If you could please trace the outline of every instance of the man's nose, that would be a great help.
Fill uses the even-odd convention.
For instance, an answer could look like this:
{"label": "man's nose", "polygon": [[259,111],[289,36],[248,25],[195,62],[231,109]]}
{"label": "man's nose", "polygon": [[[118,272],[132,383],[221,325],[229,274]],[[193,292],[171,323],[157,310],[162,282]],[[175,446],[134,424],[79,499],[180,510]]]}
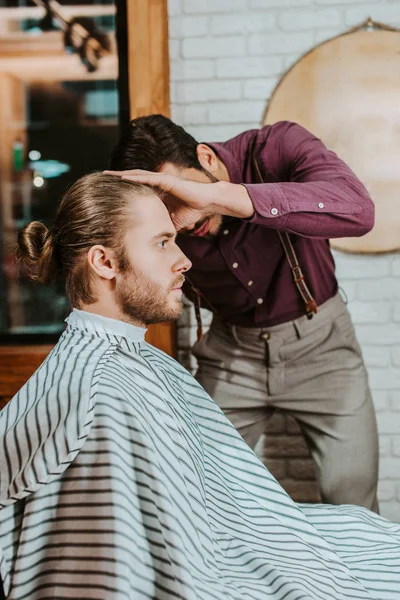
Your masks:
{"label": "man's nose", "polygon": [[186,255],[180,250],[180,255],[176,270],[181,272],[185,272],[189,270],[192,266],[192,263]]}

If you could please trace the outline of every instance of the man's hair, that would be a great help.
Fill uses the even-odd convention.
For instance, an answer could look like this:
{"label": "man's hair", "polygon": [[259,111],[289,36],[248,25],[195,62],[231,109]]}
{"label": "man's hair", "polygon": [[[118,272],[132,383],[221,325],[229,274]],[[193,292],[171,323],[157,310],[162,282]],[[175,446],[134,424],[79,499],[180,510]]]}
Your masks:
{"label": "man's hair", "polygon": [[33,280],[47,284],[62,278],[65,282],[67,294],[73,307],[79,307],[83,303],[89,304],[96,301],[91,289],[91,272],[86,258],[88,250],[93,246],[98,244],[115,250],[119,268],[124,271],[127,265],[121,241],[132,222],[127,217],[132,207],[132,199],[139,196],[157,194],[154,190],[147,186],[122,180],[114,176],[94,173],[81,178],[64,194],[52,225],[49,230],[43,223],[36,221],[29,223],[19,234],[16,254],[24,272]]}
{"label": "man's hair", "polygon": [[182,168],[193,168],[204,171],[198,159],[196,151],[198,143],[192,136],[165,116],[158,114],[154,114],[132,120],[118,143],[112,152],[109,164],[109,168],[113,170],[126,170],[139,169],[157,172],[166,162]]}

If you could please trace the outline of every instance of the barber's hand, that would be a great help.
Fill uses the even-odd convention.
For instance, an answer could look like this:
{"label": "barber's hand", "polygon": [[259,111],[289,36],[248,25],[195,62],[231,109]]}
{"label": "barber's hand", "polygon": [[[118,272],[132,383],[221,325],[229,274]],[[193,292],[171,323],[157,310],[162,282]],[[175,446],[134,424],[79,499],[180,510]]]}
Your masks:
{"label": "barber's hand", "polygon": [[214,206],[214,200],[215,192],[213,188],[213,184],[208,184],[185,180],[179,178],[169,174],[139,170],[133,170],[131,171],[105,171],[106,174],[111,174],[119,176],[125,180],[146,184],[156,187],[161,190],[164,194],[163,200],[169,210],[171,218],[175,227],[178,231],[183,229],[192,227],[197,222],[205,217],[216,213],[216,209]]}
{"label": "barber's hand", "polygon": [[178,231],[191,228],[205,217],[217,214],[233,216],[240,218],[248,218],[254,214],[254,208],[246,190],[243,186],[222,181],[214,183],[203,183],[195,181],[184,180],[169,174],[137,170],[130,171],[107,171],[103,173],[119,176],[123,179],[150,185],[156,187],[165,193],[164,201],[169,211],[175,227]]}

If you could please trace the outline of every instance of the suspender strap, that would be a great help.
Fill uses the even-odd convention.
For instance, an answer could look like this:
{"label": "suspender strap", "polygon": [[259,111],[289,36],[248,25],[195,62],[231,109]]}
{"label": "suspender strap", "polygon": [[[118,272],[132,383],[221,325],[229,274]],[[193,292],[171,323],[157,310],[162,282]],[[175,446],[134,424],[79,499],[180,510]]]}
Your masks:
{"label": "suspender strap", "polygon": [[191,295],[191,299],[194,305],[195,313],[197,328],[197,341],[201,340],[203,336],[203,330],[201,312],[201,299],[203,298],[205,305],[206,303],[208,308],[214,315],[218,315],[217,311],[213,305],[208,301],[198,288],[194,286],[189,277],[185,275],[186,282],[190,288]]}
{"label": "suspender strap", "polygon": [[200,307],[201,309],[201,299],[200,295],[199,290],[190,284],[192,289],[195,314],[197,326],[197,341],[201,340],[203,336],[203,330],[201,312]]}
{"label": "suspender strap", "polygon": [[[313,316],[313,314],[318,312],[317,304],[310,291],[305,280],[304,275],[299,264],[296,253],[288,233],[277,231],[278,234],[293,275],[293,279],[304,303],[307,316],[310,320]],[[255,170],[259,183],[263,183],[263,178],[260,171],[255,151],[254,150],[252,157]]]}
{"label": "suspender strap", "polygon": [[307,316],[310,320],[313,316],[313,314],[318,312],[318,308],[316,302],[311,293],[305,281],[304,275],[298,262],[297,256],[289,236],[286,232],[278,232],[279,237],[283,247],[290,267],[292,271],[294,282],[304,302]]}

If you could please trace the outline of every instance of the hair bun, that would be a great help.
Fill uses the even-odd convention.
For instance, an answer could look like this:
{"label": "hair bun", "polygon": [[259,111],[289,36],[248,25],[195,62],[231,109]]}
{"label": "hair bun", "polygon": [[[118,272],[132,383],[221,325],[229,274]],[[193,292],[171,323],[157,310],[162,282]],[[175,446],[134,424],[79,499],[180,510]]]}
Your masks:
{"label": "hair bun", "polygon": [[36,263],[40,260],[48,231],[47,227],[42,223],[38,221],[33,221],[24,227],[23,230],[19,233],[18,240],[18,247],[20,260],[24,259]]}
{"label": "hair bun", "polygon": [[17,256],[23,270],[30,278],[45,283],[49,281],[51,272],[48,268],[53,259],[53,245],[48,228],[42,223],[38,221],[33,221],[24,227],[18,235]]}

